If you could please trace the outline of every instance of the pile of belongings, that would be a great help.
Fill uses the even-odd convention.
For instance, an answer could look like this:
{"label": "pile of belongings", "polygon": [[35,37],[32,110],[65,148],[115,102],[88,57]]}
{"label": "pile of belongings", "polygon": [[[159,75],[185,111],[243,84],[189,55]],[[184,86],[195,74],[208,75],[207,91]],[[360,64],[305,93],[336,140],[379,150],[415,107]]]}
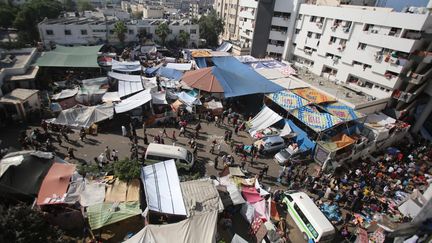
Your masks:
{"label": "pile of belongings", "polygon": [[335,204],[325,203],[323,203],[320,207],[320,209],[324,214],[331,222],[336,223],[340,222],[342,219],[341,213],[339,209],[339,206]]}
{"label": "pile of belongings", "polygon": [[270,127],[256,131],[253,135],[253,138],[256,139],[261,139],[265,137],[274,136],[276,136],[280,134],[280,131],[277,129],[273,127]]}

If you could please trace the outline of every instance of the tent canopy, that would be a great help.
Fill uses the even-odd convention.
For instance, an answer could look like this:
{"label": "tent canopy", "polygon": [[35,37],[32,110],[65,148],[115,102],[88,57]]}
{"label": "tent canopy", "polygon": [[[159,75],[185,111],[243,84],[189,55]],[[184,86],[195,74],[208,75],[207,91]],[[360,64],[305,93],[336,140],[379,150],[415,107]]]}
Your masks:
{"label": "tent canopy", "polygon": [[121,101],[120,97],[118,93],[119,92],[107,92],[103,95],[102,100],[104,103],[111,102],[117,102]]}
{"label": "tent canopy", "polygon": [[336,103],[330,103],[324,104],[323,103],[322,108],[331,114],[339,118],[344,121],[348,121],[355,120],[365,117],[366,115],[356,111],[350,107],[338,102],[334,102]]}
{"label": "tent canopy", "polygon": [[120,97],[128,96],[128,95],[136,93],[143,90],[144,88],[141,81],[139,82],[132,82],[120,80],[118,82],[118,92]]}
{"label": "tent canopy", "polygon": [[182,72],[173,68],[165,67],[161,67],[160,69],[159,67],[158,74],[161,76],[172,80],[176,80],[176,81],[180,80],[183,74]]}
{"label": "tent canopy", "polygon": [[89,206],[87,210],[88,219],[90,227],[93,230],[121,221],[134,216],[141,214],[141,210],[139,206],[139,202],[130,202],[112,203],[108,203],[104,202],[106,203],[101,203]]}
{"label": "tent canopy", "polygon": [[192,63],[167,63],[166,68],[172,69],[180,71],[187,71],[191,70],[192,67]]}
{"label": "tent canopy", "polygon": [[166,100],[166,91],[161,91],[159,92],[150,94],[152,95],[152,103],[155,104],[168,104],[168,102]]}
{"label": "tent canopy", "polygon": [[264,93],[271,93],[283,90],[284,88],[270,81],[259,74],[246,65],[240,62],[236,58],[229,56],[225,57],[213,57],[212,60],[215,65],[212,69],[212,73],[217,79],[220,83],[224,91],[224,96],[228,98],[229,97],[233,97],[253,94]]}
{"label": "tent canopy", "polygon": [[233,45],[231,43],[227,42],[223,42],[216,50],[216,51],[227,52],[231,49]]}
{"label": "tent canopy", "polygon": [[72,164],[64,163],[54,163],[51,167],[44,179],[41,185],[38,195],[37,201],[37,205],[41,205],[61,203],[64,201],[69,184],[71,178],[75,170],[76,166]]}
{"label": "tent canopy", "polygon": [[110,71],[109,73],[108,71],[108,76],[115,79],[120,80],[132,82],[141,82],[142,80],[142,79],[141,75],[134,75],[118,73]]}
{"label": "tent canopy", "polygon": [[291,114],[303,123],[315,131],[318,132],[328,129],[338,124],[343,122],[342,120],[328,113],[319,111],[315,106],[309,105],[308,106],[304,106],[294,110],[290,111]]}
{"label": "tent canopy", "polygon": [[221,85],[219,80],[214,76],[212,72],[213,68],[209,67],[210,68],[204,68],[197,70],[187,72],[183,75],[182,80],[185,83],[189,86],[194,88],[208,92],[215,93],[220,93],[224,92],[224,90]]}
{"label": "tent canopy", "polygon": [[290,91],[286,90],[282,91],[281,91],[265,95],[277,104],[283,108],[288,111],[302,107],[311,103],[308,100],[304,99]]}
{"label": "tent canopy", "polygon": [[117,113],[121,113],[126,112],[141,106],[153,99],[151,93],[150,95],[150,90],[144,90],[122,101],[114,106],[116,114]]}
{"label": "tent canopy", "polygon": [[92,205],[103,203],[105,198],[105,191],[106,187],[104,183],[91,182],[85,184],[84,189],[80,194],[80,204],[84,207],[86,207]]}
{"label": "tent canopy", "polygon": [[189,106],[196,105],[201,105],[201,101],[198,99],[192,96],[191,96],[183,91],[177,94],[178,99],[184,103],[185,104]]}
{"label": "tent canopy", "polygon": [[112,62],[112,70],[124,72],[130,72],[141,71],[141,65],[139,61],[129,62],[120,62],[116,60],[113,59]]}
{"label": "tent canopy", "polygon": [[327,102],[331,102],[336,101],[335,99],[320,92],[312,88],[302,88],[293,90],[291,91],[294,92],[294,93],[308,100],[313,103],[317,104]]}
{"label": "tent canopy", "polygon": [[78,106],[62,111],[57,118],[52,121],[52,123],[57,124],[70,126],[76,128],[82,127],[89,128],[92,124],[108,119],[112,118],[114,114],[112,105],[103,104],[105,105],[91,106],[90,107],[84,106]]}
{"label": "tent canopy", "polygon": [[97,60],[99,51],[103,45],[93,46],[83,46],[69,47],[57,45],[56,49],[43,53],[41,57],[36,61],[36,65],[40,67],[71,67],[94,68],[98,68],[99,66]]}
{"label": "tent canopy", "polygon": [[185,206],[187,211],[187,216],[190,217],[191,215],[200,214],[213,211],[217,211],[222,212],[224,208],[216,188],[211,180],[194,180],[192,181],[186,181],[180,183],[181,190],[183,194]]}
{"label": "tent canopy", "polygon": [[149,210],[167,214],[180,215],[185,215],[187,214],[181,189],[176,167],[174,159],[143,167],[141,171],[141,178],[144,186],[147,202],[147,206]]}
{"label": "tent canopy", "polygon": [[73,88],[75,89],[67,89],[63,90],[59,93],[53,95],[51,99],[53,100],[57,100],[69,98],[75,96],[78,92],[78,88]]}
{"label": "tent canopy", "polygon": [[249,133],[252,134],[257,131],[263,129],[264,129],[283,119],[281,116],[265,105],[262,110],[250,121],[248,123],[249,129]]}
{"label": "tent canopy", "polygon": [[292,131],[296,133],[296,142],[301,150],[304,151],[311,149],[312,150],[315,148],[316,144],[314,141],[310,140],[308,134],[296,125],[295,124],[292,120],[287,119],[284,121],[286,121],[292,130]]}

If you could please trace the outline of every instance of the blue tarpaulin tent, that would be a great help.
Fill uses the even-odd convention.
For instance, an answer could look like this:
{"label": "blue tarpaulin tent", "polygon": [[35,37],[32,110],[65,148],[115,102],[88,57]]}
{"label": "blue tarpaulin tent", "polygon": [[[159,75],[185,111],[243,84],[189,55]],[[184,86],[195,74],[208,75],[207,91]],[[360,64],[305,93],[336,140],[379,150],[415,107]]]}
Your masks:
{"label": "blue tarpaulin tent", "polygon": [[145,73],[148,75],[153,76],[157,73],[155,72],[160,68],[158,67],[152,67],[150,68],[146,68]]}
{"label": "blue tarpaulin tent", "polygon": [[200,58],[195,58],[196,63],[199,68],[203,68],[207,67],[207,65],[206,61],[204,57],[198,57]]}
{"label": "blue tarpaulin tent", "polygon": [[224,90],[224,95],[226,98],[260,93],[273,93],[279,91],[284,90],[284,88],[270,81],[259,74],[250,68],[233,57],[228,56],[226,57],[213,57],[212,60],[215,65],[212,69],[212,73],[216,76]]}
{"label": "blue tarpaulin tent", "polygon": [[296,138],[296,142],[302,151],[305,151],[309,149],[313,150],[315,148],[316,144],[314,141],[310,140],[307,133],[297,126],[296,126],[292,120],[286,119],[285,118],[285,122],[288,123],[288,124],[293,132],[297,134]]}
{"label": "blue tarpaulin tent", "polygon": [[163,67],[161,67],[160,69],[159,67],[158,73],[160,76],[168,78],[172,80],[176,80],[176,81],[180,80],[183,74],[182,72],[175,69]]}

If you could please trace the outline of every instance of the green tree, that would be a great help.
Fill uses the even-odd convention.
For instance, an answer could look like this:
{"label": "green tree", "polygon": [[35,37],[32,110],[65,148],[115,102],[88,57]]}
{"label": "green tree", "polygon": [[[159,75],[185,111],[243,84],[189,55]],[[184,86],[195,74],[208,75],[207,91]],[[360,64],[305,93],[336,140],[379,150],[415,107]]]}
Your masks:
{"label": "green tree", "polygon": [[199,19],[200,37],[201,38],[206,40],[208,46],[212,47],[217,46],[218,42],[218,38],[221,33],[222,33],[224,25],[223,21],[219,18],[214,10],[212,10],[208,15],[204,15]]}
{"label": "green tree", "polygon": [[164,22],[164,23],[159,24],[155,31],[155,34],[160,38],[162,45],[165,45],[166,41],[166,39],[171,32],[171,30],[169,28],[168,24]]}
{"label": "green tree", "polygon": [[124,42],[126,37],[126,33],[128,29],[127,28],[126,24],[122,21],[117,21],[114,26],[114,30],[113,30],[119,40],[123,45]]}
{"label": "green tree", "polygon": [[178,40],[179,38],[179,43],[181,47],[187,47],[188,45],[188,43],[190,39],[190,34],[188,32],[182,31],[179,33]]}
{"label": "green tree", "polygon": [[[7,29],[13,26],[13,23],[16,16],[16,12],[14,8],[9,5],[5,4],[0,4],[0,27]],[[11,37],[10,39],[9,31],[7,31],[8,35],[9,42],[11,42]]]}
{"label": "green tree", "polygon": [[0,206],[0,242],[61,242],[63,241],[62,237],[63,233],[55,227],[47,223],[44,219],[42,213],[31,209],[29,206],[23,204],[19,204],[11,207]]}
{"label": "green tree", "polygon": [[39,40],[39,35],[37,27],[37,24],[41,22],[45,18],[51,19],[59,17],[62,10],[62,5],[59,1],[45,0],[33,0],[24,4],[18,13],[16,17],[14,22],[14,26],[19,30],[19,38],[23,41],[28,43],[34,41]]}
{"label": "green tree", "polygon": [[78,11],[82,12],[88,10],[94,10],[93,6],[91,4],[88,0],[78,0],[77,3]]}
{"label": "green tree", "polygon": [[66,11],[74,11],[76,9],[75,4],[73,0],[64,0],[64,7]]}
{"label": "green tree", "polygon": [[120,180],[125,181],[129,181],[133,179],[136,179],[140,177],[141,165],[138,161],[132,160],[125,158],[125,159],[118,161],[114,163],[114,175],[118,177]]}

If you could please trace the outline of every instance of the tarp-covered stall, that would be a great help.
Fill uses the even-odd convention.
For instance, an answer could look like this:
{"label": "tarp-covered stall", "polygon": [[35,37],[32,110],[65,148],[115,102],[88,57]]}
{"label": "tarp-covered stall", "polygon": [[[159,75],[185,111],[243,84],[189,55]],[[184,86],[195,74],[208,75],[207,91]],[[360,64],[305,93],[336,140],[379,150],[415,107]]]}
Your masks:
{"label": "tarp-covered stall", "polygon": [[187,216],[189,217],[198,214],[214,211],[222,212],[224,208],[216,188],[211,180],[194,180],[192,181],[186,181],[180,183],[181,190],[183,194],[185,206],[187,211]]}
{"label": "tarp-covered stall", "polygon": [[126,112],[141,106],[152,100],[152,95],[150,94],[150,90],[144,90],[122,101],[114,106],[116,114],[117,113],[121,113]]}
{"label": "tarp-covered stall", "polygon": [[99,65],[97,61],[98,57],[98,53],[102,46],[103,45],[93,46],[83,46],[69,47],[57,45],[55,49],[44,53],[39,58],[36,62],[36,65],[40,67],[62,67],[85,68],[99,68]]}
{"label": "tarp-covered stall", "polygon": [[305,151],[310,149],[312,150],[315,148],[316,144],[315,142],[311,140],[306,132],[300,128],[291,120],[285,119],[286,123],[288,124],[291,129],[296,135],[295,139],[300,149],[300,150]]}
{"label": "tarp-covered stall", "polygon": [[167,63],[166,68],[171,69],[177,70],[180,71],[187,71],[191,70],[192,66],[192,63]]}
{"label": "tarp-covered stall", "polygon": [[103,95],[102,100],[102,102],[106,103],[113,102],[120,102],[121,100],[119,95],[118,92],[107,92]]}
{"label": "tarp-covered stall", "polygon": [[130,202],[112,203],[108,203],[104,202],[106,203],[101,203],[93,205],[87,207],[87,212],[89,224],[91,229],[95,230],[103,227],[129,218],[141,214],[142,212],[139,206],[139,202]]}
{"label": "tarp-covered stall", "polygon": [[302,107],[296,109],[289,112],[304,124],[309,127],[316,132],[320,132],[330,128],[338,124],[343,122],[342,120],[328,113],[319,111],[315,106],[310,105]]}
{"label": "tarp-covered stall", "polygon": [[312,88],[299,88],[301,89],[296,89],[292,90],[292,92],[308,100],[313,103],[317,104],[321,103],[337,101],[335,99],[316,90]]}
{"label": "tarp-covered stall", "polygon": [[213,68],[209,67],[210,68],[202,68],[198,70],[190,71],[185,73],[182,78],[182,82],[186,83],[189,87],[195,88],[201,90],[212,93],[220,93],[224,92],[224,90],[221,85],[220,82],[215,76],[212,72]]}
{"label": "tarp-covered stall", "polygon": [[175,215],[185,215],[187,214],[181,189],[176,166],[174,160],[169,160],[167,161],[161,162],[143,167],[141,171],[141,177],[144,187],[147,202],[147,206],[150,211]]}
{"label": "tarp-covered stall", "polygon": [[62,111],[57,118],[50,121],[55,124],[71,126],[73,128],[82,128],[80,127],[89,128],[93,124],[107,119],[111,119],[114,114],[113,107],[112,105],[104,104],[105,105],[91,106],[90,107],[84,106],[77,106],[73,108]]}
{"label": "tarp-covered stall", "polygon": [[265,105],[262,110],[253,118],[248,122],[249,132],[252,136],[255,132],[259,130],[264,129],[283,119],[281,116]]}
{"label": "tarp-covered stall", "polygon": [[75,96],[78,92],[78,88],[73,88],[75,89],[67,89],[63,90],[59,93],[52,95],[51,99],[54,100],[59,100],[69,98]]}
{"label": "tarp-covered stall", "polygon": [[141,65],[139,61],[129,62],[125,62],[127,61],[120,62],[116,60],[113,59],[112,62],[112,70],[123,72],[132,72],[141,71],[142,69]]}
{"label": "tarp-covered stall", "polygon": [[283,108],[288,111],[291,110],[299,108],[309,104],[311,103],[307,100],[287,90],[283,90],[285,91],[281,91],[270,94],[265,95],[274,102]]}
{"label": "tarp-covered stall", "polygon": [[331,114],[345,121],[358,120],[356,119],[364,118],[366,115],[356,111],[350,107],[338,102],[334,102],[336,103],[330,103],[324,104],[323,103],[322,108]]}
{"label": "tarp-covered stall", "polygon": [[63,203],[66,196],[67,189],[68,189],[71,178],[77,166],[73,164],[63,163],[54,163],[51,167],[44,179],[41,185],[38,195],[37,201],[37,205],[55,204],[59,203]]}
{"label": "tarp-covered stall", "polygon": [[183,74],[182,72],[172,68],[164,67],[160,67],[158,71],[157,72],[159,76],[167,78],[171,80],[173,80],[177,81],[181,79]]}
{"label": "tarp-covered stall", "polygon": [[108,76],[115,79],[120,80],[132,82],[141,82],[142,78],[140,75],[136,75],[124,74],[113,72],[108,72]]}

